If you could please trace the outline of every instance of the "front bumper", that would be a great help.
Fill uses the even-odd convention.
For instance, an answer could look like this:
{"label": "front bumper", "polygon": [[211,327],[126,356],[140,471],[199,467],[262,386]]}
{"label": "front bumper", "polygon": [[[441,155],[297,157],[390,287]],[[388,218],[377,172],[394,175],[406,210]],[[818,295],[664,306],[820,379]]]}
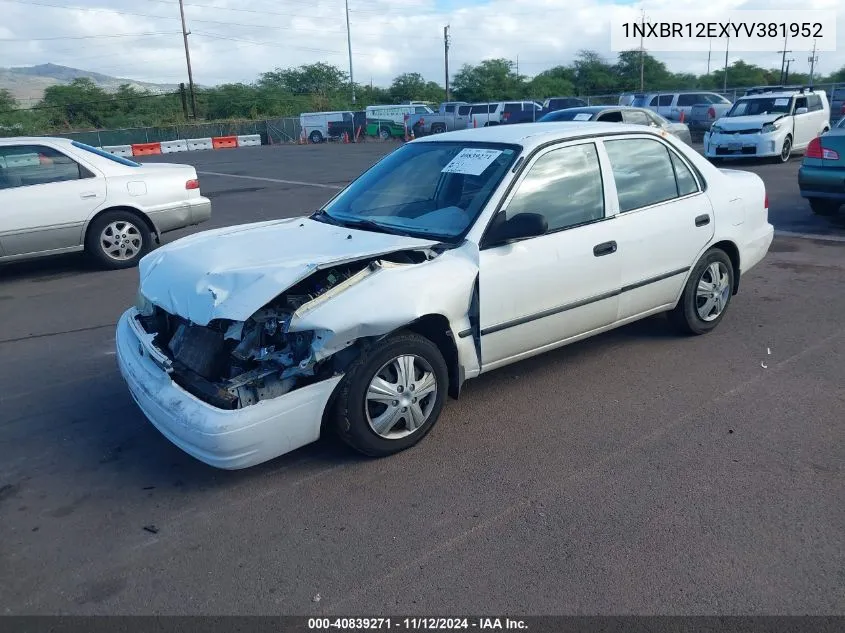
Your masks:
{"label": "front bumper", "polygon": [[800,193],[803,198],[820,198],[845,201],[845,168],[831,167],[819,167],[803,165],[799,169],[798,178]]}
{"label": "front bumper", "polygon": [[222,410],[203,402],[174,383],[159,363],[163,357],[152,345],[152,336],[143,331],[135,319],[137,309],[131,308],[120,317],[116,333],[116,354],[119,368],[133,398],[150,422],[171,442],[193,457],[213,467],[232,470],[250,467],[287,453],[318,439],[325,406],[342,376],[337,376],[290,392],[282,396],[237,410]]}
{"label": "front bumper", "polygon": [[748,158],[775,157],[780,155],[785,137],[775,134],[745,134],[715,133],[711,132],[704,135],[704,153],[707,158]]}

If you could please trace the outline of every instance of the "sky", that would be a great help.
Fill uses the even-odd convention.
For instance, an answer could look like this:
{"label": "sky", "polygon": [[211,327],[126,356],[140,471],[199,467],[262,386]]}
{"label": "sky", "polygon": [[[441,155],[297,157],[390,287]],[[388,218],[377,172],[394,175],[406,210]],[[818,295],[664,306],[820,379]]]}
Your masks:
{"label": "sky", "polygon": [[[727,9],[826,9],[836,11],[839,51],[820,53],[816,71],[824,75],[845,65],[845,1],[829,0],[646,0],[642,3],[630,0],[348,0],[355,82],[388,85],[393,77],[404,72],[419,72],[427,79],[443,83],[443,26],[451,25],[450,69],[452,76],[464,63],[475,64],[486,58],[504,57],[519,63],[519,72],[530,77],[551,66],[570,63],[579,49],[593,49],[613,61],[617,55],[610,50],[610,19],[624,9],[679,10],[707,8],[714,16]],[[178,0],[0,0],[0,66],[26,66],[50,62],[136,80],[163,83],[187,81]],[[349,71],[344,0],[184,0],[195,83],[202,85],[255,80],[262,71],[324,61]],[[672,71],[702,73],[708,68],[707,52],[677,52],[655,53]],[[779,69],[781,54],[730,52],[728,57]],[[809,71],[808,51],[792,51],[792,70]],[[717,69],[724,65],[724,44],[714,44],[710,68]]]}

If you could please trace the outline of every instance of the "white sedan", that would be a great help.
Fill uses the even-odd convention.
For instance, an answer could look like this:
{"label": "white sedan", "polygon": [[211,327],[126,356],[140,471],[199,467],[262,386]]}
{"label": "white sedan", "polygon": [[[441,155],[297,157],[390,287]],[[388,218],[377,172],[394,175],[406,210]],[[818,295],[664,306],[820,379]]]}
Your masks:
{"label": "white sedan", "polygon": [[138,406],[163,435],[194,457],[219,468],[238,469],[263,462],[316,440],[324,430],[332,430],[357,450],[374,457],[394,453],[418,443],[439,419],[447,394],[457,398],[465,379],[657,313],[668,312],[672,322],[687,333],[704,334],[720,324],[744,274],[764,258],[773,238],[764,183],[753,173],[718,169],[675,137],[638,126],[589,122],[529,124],[472,129],[426,137],[406,144],[376,164],[313,215],[214,230],[184,238],[155,251],[141,260],[139,300],[119,320],[116,336],[118,365]]}
{"label": "white sedan", "polygon": [[104,268],[133,267],[159,240],[162,233],[207,221],[211,213],[211,202],[201,195],[196,171],[192,166],[173,164],[140,164],[79,142],[61,138],[0,138],[0,262],[25,259],[84,250]]}

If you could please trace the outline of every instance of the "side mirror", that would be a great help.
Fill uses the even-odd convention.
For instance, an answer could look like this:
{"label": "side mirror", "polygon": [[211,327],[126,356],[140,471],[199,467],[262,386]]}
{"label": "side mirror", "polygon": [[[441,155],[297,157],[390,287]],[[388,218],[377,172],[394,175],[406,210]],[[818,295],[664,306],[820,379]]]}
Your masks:
{"label": "side mirror", "polygon": [[548,224],[546,219],[543,215],[536,213],[526,213],[517,214],[494,229],[486,241],[490,244],[499,244],[511,241],[516,240],[539,236],[545,234],[548,229]]}
{"label": "side mirror", "polygon": [[808,112],[808,108],[806,107],[800,107],[795,110],[795,114],[797,115],[804,114]]}

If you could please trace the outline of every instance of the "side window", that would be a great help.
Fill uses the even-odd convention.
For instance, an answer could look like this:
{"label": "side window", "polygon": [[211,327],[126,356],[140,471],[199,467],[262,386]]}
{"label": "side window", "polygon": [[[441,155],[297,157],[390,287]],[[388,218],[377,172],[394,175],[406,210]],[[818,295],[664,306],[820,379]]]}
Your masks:
{"label": "side window", "polygon": [[447,113],[454,113],[455,111],[455,106],[453,105],[448,105],[444,106],[444,112]]}
{"label": "side window", "polygon": [[471,114],[474,115],[488,112],[487,106],[486,104],[483,104],[479,105],[473,105],[471,108]]}
{"label": "side window", "polygon": [[660,95],[658,103],[659,106],[671,106],[674,99],[674,95],[670,94],[665,95]]}
{"label": "side window", "polygon": [[0,147],[0,189],[52,183],[73,180],[91,176],[90,172],[81,168],[79,164],[60,152],[49,147],[37,145],[21,145],[15,146]]}
{"label": "side window", "polygon": [[653,97],[649,103],[649,107],[656,107],[658,104],[658,97],[656,96],[654,97]]}
{"label": "side window", "polygon": [[463,105],[465,106],[459,106],[458,109],[458,114],[462,116],[465,116],[469,114],[471,109],[470,106],[469,106]]}
{"label": "side window", "polygon": [[805,97],[800,97],[795,99],[794,111],[796,111],[800,108],[807,108],[807,98]]}
{"label": "side window", "polygon": [[698,185],[691,171],[675,152],[669,151],[670,156],[676,176],[677,186],[679,196],[685,196],[695,193],[699,190]]}
{"label": "side window", "polygon": [[823,109],[823,107],[820,96],[816,95],[810,95],[808,98],[808,107],[810,111],[818,111]]}
{"label": "side window", "polygon": [[703,95],[697,94],[682,94],[678,96],[677,106],[691,106],[695,105],[699,103],[707,103],[708,101]]}
{"label": "side window", "polygon": [[520,112],[522,108],[522,103],[507,103],[504,107],[504,112],[511,113]]}
{"label": "side window", "polygon": [[603,187],[598,156],[595,144],[589,143],[552,150],[538,159],[520,184],[506,211],[508,219],[519,213],[539,213],[546,217],[549,231],[564,229],[604,218],[604,204]]}
{"label": "side window", "polygon": [[596,120],[602,122],[622,122],[623,119],[621,111],[611,111],[600,115]]}
{"label": "side window", "polygon": [[648,116],[650,123],[658,127],[663,128],[664,126],[664,121],[658,116],[655,113],[646,111],[646,115]]}
{"label": "side window", "polygon": [[636,110],[630,110],[624,112],[624,119],[626,123],[641,125],[650,125],[650,120],[644,112]]}
{"label": "side window", "polygon": [[423,106],[416,106],[415,109],[415,114],[423,114],[427,113],[427,108]]}
{"label": "side window", "polygon": [[678,197],[678,186],[676,180],[675,171],[668,149],[658,141],[650,139],[621,139],[604,141],[610,161],[616,185],[621,212],[626,212],[672,199]]}

